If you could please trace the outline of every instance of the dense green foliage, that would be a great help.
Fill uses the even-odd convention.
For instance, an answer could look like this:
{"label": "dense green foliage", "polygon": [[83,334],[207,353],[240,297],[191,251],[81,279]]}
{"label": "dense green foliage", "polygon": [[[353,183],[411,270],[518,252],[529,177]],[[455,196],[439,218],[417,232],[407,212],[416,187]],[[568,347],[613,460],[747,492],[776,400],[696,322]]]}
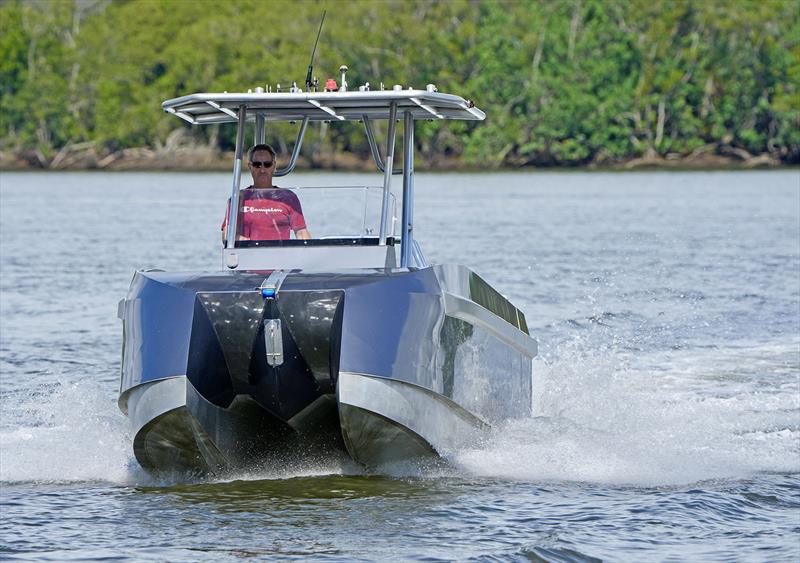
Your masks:
{"label": "dense green foliage", "polygon": [[[44,165],[61,147],[84,144],[104,153],[137,146],[164,147],[174,130],[188,130],[188,125],[159,111],[161,100],[197,91],[240,91],[262,85],[304,80],[309,55],[323,7],[329,11],[314,66],[322,82],[343,63],[350,65],[349,84],[401,84],[421,87],[433,81],[441,90],[472,98],[489,116],[484,124],[432,123],[421,126],[416,137],[423,159],[433,163],[445,157],[498,165],[575,165],[616,162],[634,158],[671,158],[704,152],[747,156],[766,153],[778,161],[800,163],[800,10],[793,0],[710,0],[682,1],[622,0],[504,1],[494,0],[413,1],[153,0],[79,0],[41,1],[5,2],[0,7],[0,149],[16,152],[35,151]],[[366,156],[369,150],[359,128],[316,129],[308,145],[317,151],[321,139],[334,148]],[[233,131],[212,127],[191,130],[194,142],[224,149],[231,146]],[[273,140],[291,138],[290,129],[273,130]]]}

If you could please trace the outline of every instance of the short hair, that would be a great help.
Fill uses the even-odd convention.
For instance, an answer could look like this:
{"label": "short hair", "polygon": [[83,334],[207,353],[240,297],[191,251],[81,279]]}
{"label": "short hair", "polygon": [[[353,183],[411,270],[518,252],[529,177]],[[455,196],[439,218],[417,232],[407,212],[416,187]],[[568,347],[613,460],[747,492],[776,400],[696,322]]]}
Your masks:
{"label": "short hair", "polygon": [[276,156],[276,152],[273,147],[265,143],[257,144],[250,148],[248,152],[248,161],[252,163],[253,153],[260,151],[266,151],[270,153],[275,160]]}

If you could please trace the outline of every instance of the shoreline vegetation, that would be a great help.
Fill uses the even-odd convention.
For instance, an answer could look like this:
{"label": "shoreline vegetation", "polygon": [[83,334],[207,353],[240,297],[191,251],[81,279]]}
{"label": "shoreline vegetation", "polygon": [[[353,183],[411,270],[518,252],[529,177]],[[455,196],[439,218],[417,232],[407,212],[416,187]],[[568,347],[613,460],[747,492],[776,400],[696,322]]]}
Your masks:
{"label": "shoreline vegetation", "polygon": [[[230,171],[235,156],[233,151],[220,151],[208,146],[189,146],[177,148],[162,148],[138,147],[125,149],[111,153],[99,153],[92,145],[81,144],[62,148],[52,157],[48,158],[40,152],[32,151],[17,154],[0,151],[0,171],[71,171],[94,170],[117,171]],[[767,168],[774,169],[790,166],[766,154],[752,155],[744,151],[730,149],[721,154],[715,146],[708,146],[689,155],[669,154],[665,157],[654,155],[611,162],[590,163],[578,166],[495,166],[491,170],[568,170],[572,169],[623,170],[647,169],[698,170],[714,170]],[[376,171],[374,160],[351,153],[340,153],[319,157],[313,162],[301,155],[298,159],[298,170],[309,170]],[[474,171],[479,168],[466,166],[459,159],[451,158],[433,162],[415,161],[415,169],[425,171]],[[279,155],[279,164],[288,162],[290,155]]]}
{"label": "shoreline vegetation", "polygon": [[[436,85],[438,90],[469,98],[488,115],[484,123],[418,123],[415,133],[416,167],[422,170],[709,168],[775,167],[800,164],[800,11],[795,0],[474,0],[294,0],[157,0],[7,0],[0,9],[0,170],[25,169],[76,170],[230,170],[236,130],[231,125],[191,126],[159,110],[161,101],[195,92],[237,92],[259,87],[284,92],[295,80],[301,87],[323,9],[328,12],[313,66],[321,84],[338,76],[339,65],[347,64],[350,89],[371,83],[371,89]],[[373,170],[368,144],[359,123],[310,125],[299,164],[308,169]],[[267,128],[267,139],[287,163],[297,127],[278,123]],[[379,143],[385,137],[375,124]]]}

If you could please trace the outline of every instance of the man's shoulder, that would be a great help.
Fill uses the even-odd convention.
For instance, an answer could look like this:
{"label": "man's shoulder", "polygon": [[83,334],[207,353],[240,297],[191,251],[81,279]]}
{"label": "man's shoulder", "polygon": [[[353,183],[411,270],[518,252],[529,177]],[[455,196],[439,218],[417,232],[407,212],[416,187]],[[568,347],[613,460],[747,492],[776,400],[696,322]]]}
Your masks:
{"label": "man's shoulder", "polygon": [[240,189],[240,192],[247,192],[269,197],[297,197],[291,189],[287,189],[276,186],[269,188],[256,188],[253,186],[248,186],[248,187]]}
{"label": "man's shoulder", "polygon": [[275,187],[274,192],[274,198],[286,201],[299,201],[298,196],[294,192],[289,189]]}
{"label": "man's shoulder", "polygon": [[289,206],[293,208],[299,208],[300,204],[298,196],[294,192],[289,189],[280,188],[276,186],[271,189],[258,189],[251,187],[240,189],[240,195],[241,199],[250,201],[257,200],[269,201]]}

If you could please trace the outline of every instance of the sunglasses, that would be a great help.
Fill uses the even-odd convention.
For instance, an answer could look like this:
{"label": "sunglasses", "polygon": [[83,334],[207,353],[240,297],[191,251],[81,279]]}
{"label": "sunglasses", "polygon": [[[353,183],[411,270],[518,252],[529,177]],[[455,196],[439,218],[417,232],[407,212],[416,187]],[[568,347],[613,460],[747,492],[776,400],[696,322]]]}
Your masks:
{"label": "sunglasses", "polygon": [[252,161],[250,164],[255,168],[269,168],[273,166],[274,162],[275,161]]}

